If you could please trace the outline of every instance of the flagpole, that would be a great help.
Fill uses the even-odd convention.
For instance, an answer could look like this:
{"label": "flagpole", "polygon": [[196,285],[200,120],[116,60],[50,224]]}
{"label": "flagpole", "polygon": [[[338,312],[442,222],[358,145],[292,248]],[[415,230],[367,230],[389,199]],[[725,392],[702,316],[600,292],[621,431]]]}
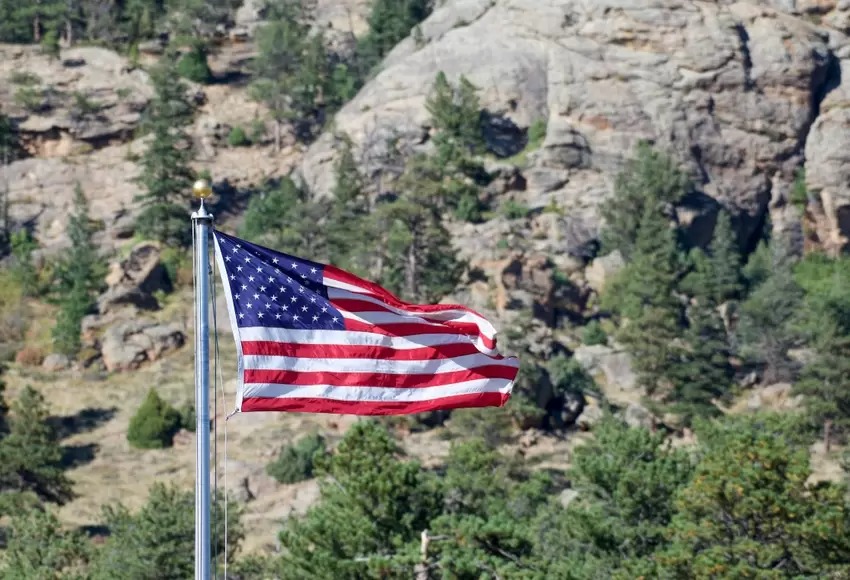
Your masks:
{"label": "flagpole", "polygon": [[203,201],[211,195],[211,188],[205,180],[199,180],[194,185],[193,190],[196,197],[200,198],[200,208],[191,215],[193,226],[194,239],[195,285],[195,362],[196,414],[196,475],[195,498],[195,580],[210,580],[210,557],[210,430],[209,403],[209,332],[208,328],[209,284],[209,237],[213,216],[207,212]]}

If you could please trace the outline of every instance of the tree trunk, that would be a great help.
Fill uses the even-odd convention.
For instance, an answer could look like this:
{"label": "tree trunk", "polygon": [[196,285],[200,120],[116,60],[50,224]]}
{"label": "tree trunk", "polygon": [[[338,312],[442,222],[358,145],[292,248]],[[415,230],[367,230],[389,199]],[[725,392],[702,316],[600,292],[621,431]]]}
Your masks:
{"label": "tree trunk", "polygon": [[830,432],[831,430],[832,420],[828,419],[824,421],[823,430],[823,439],[825,451],[827,453],[829,453],[831,449]]}
{"label": "tree trunk", "polygon": [[407,289],[408,300],[418,300],[419,298],[416,294],[416,290],[418,285],[417,238],[418,236],[414,233],[413,238],[408,249],[406,276],[405,284]]}
{"label": "tree trunk", "polygon": [[428,547],[430,539],[427,530],[423,530],[421,534],[421,544],[420,548],[421,562],[414,567],[415,580],[430,580],[430,576],[428,570]]}
{"label": "tree trunk", "polygon": [[36,14],[33,21],[33,31],[34,41],[37,43],[41,41],[41,22],[40,15]]}
{"label": "tree trunk", "polygon": [[274,123],[274,147],[275,153],[279,153],[281,150],[281,133],[282,129],[280,120],[276,119]]}

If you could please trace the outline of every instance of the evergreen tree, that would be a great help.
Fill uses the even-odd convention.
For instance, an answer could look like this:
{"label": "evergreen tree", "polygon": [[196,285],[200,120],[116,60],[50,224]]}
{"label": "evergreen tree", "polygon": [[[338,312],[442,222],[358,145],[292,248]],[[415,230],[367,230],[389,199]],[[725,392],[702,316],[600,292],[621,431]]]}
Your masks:
{"label": "evergreen tree", "polygon": [[684,346],[679,352],[679,359],[671,370],[672,389],[663,397],[668,410],[679,415],[685,425],[690,425],[695,417],[716,416],[719,412],[714,401],[725,402],[729,395],[733,377],[733,370],[730,363],[731,350],[725,328],[719,315],[709,302],[703,301],[691,306],[689,327],[684,334]]}
{"label": "evergreen tree", "polygon": [[456,287],[465,266],[459,262],[451,245],[451,237],[441,221],[441,209],[444,204],[444,191],[439,172],[425,156],[417,156],[410,161],[400,183],[403,194],[392,202],[379,206],[377,219],[387,233],[384,266],[381,276],[381,284],[393,291],[402,294],[406,300],[422,302],[436,301]]}
{"label": "evergreen tree", "polygon": [[453,161],[452,157],[457,153],[474,154],[483,152],[485,144],[483,136],[481,115],[482,111],[476,88],[462,75],[456,88],[450,84],[445,74],[441,70],[436,77],[432,90],[426,101],[426,108],[430,115],[432,125],[437,132],[435,143],[438,150],[438,155],[448,162]]}
{"label": "evergreen tree", "polygon": [[779,248],[774,247],[773,269],[767,278],[755,288],[740,308],[740,321],[737,329],[742,353],[750,361],[763,366],[763,382],[770,383],[791,379],[794,374],[794,365],[787,354],[799,341],[799,332],[797,325],[802,304],[803,292],[794,279],[791,272],[790,258]]}
{"label": "evergreen tree", "polygon": [[11,249],[14,260],[12,268],[16,278],[20,281],[21,287],[24,295],[32,297],[37,296],[40,292],[40,288],[38,274],[33,259],[33,252],[38,248],[38,244],[29,231],[25,229],[21,229],[10,236],[10,241]]}
{"label": "evergreen tree", "polygon": [[728,212],[720,211],[710,246],[708,255],[696,248],[692,254],[693,270],[683,282],[682,288],[691,295],[718,305],[730,300],[740,297],[743,287],[741,280],[742,265],[735,235]]}
{"label": "evergreen tree", "polygon": [[175,434],[180,428],[182,421],[180,413],[165,401],[161,399],[155,389],[150,389],[145,400],[130,421],[127,433],[127,440],[135,447],[142,449],[157,449],[171,446]]}
{"label": "evergreen tree", "polygon": [[653,149],[647,143],[641,143],[637,148],[635,155],[617,176],[614,187],[614,193],[602,206],[602,214],[606,224],[603,234],[603,246],[606,251],[619,250],[625,259],[630,259],[634,251],[643,217],[647,211],[670,216],[671,207],[680,201],[690,189],[689,178],[678,169],[671,158]]}
{"label": "evergreen tree", "polygon": [[728,420],[721,424],[700,426],[697,431],[703,441],[703,455],[689,484],[678,493],[674,504],[676,511],[669,528],[670,545],[653,558],[659,566],[653,577],[698,578],[735,578],[826,577],[833,573],[846,574],[850,568],[850,522],[846,517],[845,486],[826,483],[808,485],[810,470],[808,450],[787,434],[775,418],[755,416]]}
{"label": "evergreen tree", "polygon": [[392,48],[411,33],[411,29],[427,17],[429,10],[428,0],[373,0],[370,13],[367,20],[369,26],[368,33],[358,42],[358,53],[363,62],[363,66],[367,71],[379,63]]}
{"label": "evergreen tree", "polygon": [[105,263],[98,254],[93,238],[93,229],[90,221],[87,202],[79,184],[77,184],[75,190],[74,210],[69,219],[68,230],[71,246],[68,252],[58,264],[55,274],[55,285],[60,307],[53,333],[54,344],[57,351],[73,357],[80,349],[80,333],[82,319],[92,308],[96,294],[102,287],[106,269]]}
{"label": "evergreen tree", "polygon": [[0,569],[0,575],[7,580],[53,580],[83,580],[92,552],[90,545],[81,532],[63,530],[58,519],[52,514],[41,509],[34,509],[15,515],[11,520],[5,553],[4,563]]}
{"label": "evergreen tree", "polygon": [[43,396],[27,385],[13,406],[11,417],[9,434],[0,441],[0,490],[5,493],[22,494],[32,494],[42,500],[62,504],[72,498],[71,483],[64,474],[62,467],[63,453],[54,430],[47,422],[48,414]]}
{"label": "evergreen tree", "polygon": [[[121,504],[106,506],[104,510],[104,519],[110,530],[110,537],[99,551],[90,576],[93,580],[113,580],[119,578],[127,580],[147,580],[191,578],[193,573],[194,533],[194,495],[192,491],[184,491],[172,486],[154,483],[149,492],[147,503],[136,513],[131,513]],[[241,523],[241,509],[231,500],[228,506],[228,536],[229,548],[228,557],[232,558],[238,551],[238,547],[244,536],[244,529]],[[223,554],[224,542],[224,518],[217,518],[211,531],[212,551],[217,554]],[[225,500],[220,498],[213,503],[214,513],[223,513]]]}
{"label": "evergreen tree", "polygon": [[254,62],[254,80],[250,88],[253,98],[267,106],[275,124],[275,151],[281,151],[281,129],[285,123],[292,124],[298,137],[310,138],[318,112],[318,102],[321,91],[330,77],[327,70],[328,62],[321,36],[310,36],[309,14],[302,3],[295,0],[273,0],[268,7],[267,22],[256,31],[258,54]]}
{"label": "evergreen tree", "polygon": [[143,203],[143,208],[137,220],[137,229],[141,235],[173,245],[186,245],[191,241],[189,230],[186,224],[187,213],[183,205],[174,201],[182,199],[189,193],[193,180],[193,174],[188,165],[192,155],[190,139],[185,131],[185,126],[191,123],[193,114],[192,106],[187,99],[185,84],[179,80],[176,68],[175,54],[168,52],[150,73],[155,92],[146,112],[144,126],[152,135],[152,139],[140,162],[141,172],[136,181],[146,190],[138,199]]}
{"label": "evergreen tree", "polygon": [[633,363],[642,383],[652,392],[662,383],[669,383],[680,347],[676,344],[680,336],[681,304],[674,294],[676,288],[680,257],[675,240],[675,234],[668,221],[655,207],[648,206],[644,209],[634,251],[633,261],[622,271],[605,298],[605,304],[616,305],[622,315],[627,319],[617,334],[617,338],[631,354]]}

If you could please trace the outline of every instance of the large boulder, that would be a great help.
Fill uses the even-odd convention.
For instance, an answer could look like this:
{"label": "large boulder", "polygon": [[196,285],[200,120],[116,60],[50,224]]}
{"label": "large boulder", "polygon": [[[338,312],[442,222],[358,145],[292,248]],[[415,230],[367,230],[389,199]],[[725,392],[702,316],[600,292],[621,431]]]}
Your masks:
{"label": "large boulder", "polygon": [[594,259],[585,271],[585,278],[589,286],[598,293],[602,292],[607,284],[625,267],[625,262],[619,250],[615,250],[614,252],[598,258]]}
{"label": "large boulder", "polygon": [[168,292],[172,290],[172,283],[165,267],[160,260],[161,250],[158,244],[151,242],[143,242],[134,247],[126,259],[112,263],[106,279],[109,288],[98,299],[97,303],[100,314],[106,314],[117,307],[128,306],[150,310],[158,308],[158,302],[154,295],[158,291]]}
{"label": "large boulder", "polygon": [[606,398],[615,403],[622,401],[629,402],[635,395],[641,392],[629,355],[624,351],[603,345],[582,345],[576,349],[573,356],[583,369],[595,377]]}
{"label": "large boulder", "polygon": [[177,324],[161,324],[154,321],[137,319],[117,323],[107,328],[103,336],[101,351],[104,365],[108,371],[124,371],[137,369],[145,362],[156,360],[165,354],[182,347],[186,339],[185,334]]}
{"label": "large boulder", "polygon": [[[756,1],[692,3],[669,0],[603,0],[586,4],[567,0],[446,0],[422,24],[418,41],[411,37],[396,46],[374,78],[335,116],[335,129],[348,134],[365,158],[379,160],[387,139],[397,137],[412,147],[427,141],[429,117],[424,101],[438,71],[444,71],[451,80],[465,74],[476,86],[490,117],[504,117],[523,129],[542,119],[548,129],[541,150],[530,157],[525,198],[532,210],[554,202],[568,214],[592,223],[599,204],[612,190],[612,177],[640,140],[650,140],[673,155],[689,171],[702,193],[736,213],[743,241],[758,231],[773,196],[779,209],[804,158],[803,146],[826,93],[839,77],[834,54],[847,38],[807,18],[788,16],[785,7]],[[329,194],[333,185],[334,138],[327,133],[312,146],[298,172],[316,194]],[[713,219],[710,210],[693,214],[694,236],[706,239]],[[367,174],[381,168],[366,166]]]}

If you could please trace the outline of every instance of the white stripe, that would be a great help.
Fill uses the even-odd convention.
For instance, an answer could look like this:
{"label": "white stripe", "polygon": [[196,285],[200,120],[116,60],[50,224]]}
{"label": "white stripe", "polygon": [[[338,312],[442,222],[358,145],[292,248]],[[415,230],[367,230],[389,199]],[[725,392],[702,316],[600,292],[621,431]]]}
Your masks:
{"label": "white stripe", "polygon": [[337,288],[351,291],[356,293],[373,295],[372,292],[364,288],[324,276],[322,283],[329,288]]}
{"label": "white stripe", "polygon": [[460,343],[472,343],[482,352],[486,354],[498,354],[496,349],[487,348],[479,337],[472,339],[466,335],[442,334],[420,334],[403,337],[397,337],[361,331],[331,330],[309,330],[268,327],[245,327],[240,330],[242,341],[262,341],[329,345],[374,346],[386,347],[403,350]]}
{"label": "white stripe", "polygon": [[211,228],[210,235],[213,239],[215,259],[223,287],[232,331],[236,348],[237,360],[236,410],[240,412],[243,398],[244,376],[244,359],[242,349],[242,344],[240,338],[240,330],[236,319],[236,315],[225,263],[216,233],[215,228]]}
{"label": "white stripe", "polygon": [[302,372],[327,372],[344,373],[351,372],[393,374],[437,374],[449,372],[473,370],[478,367],[494,365],[518,367],[518,359],[495,359],[485,354],[460,355],[450,359],[400,360],[337,358],[310,358],[264,355],[248,355],[244,357],[244,365],[246,369],[257,370],[282,370]]}
{"label": "white stripe", "polygon": [[267,398],[317,398],[348,401],[360,401],[379,402],[383,401],[406,402],[416,402],[457,395],[494,392],[509,393],[512,387],[512,381],[505,379],[476,379],[441,386],[417,388],[359,387],[342,387],[326,385],[316,385],[250,384],[245,384],[245,396]]}
{"label": "white stripe", "polygon": [[377,325],[382,324],[405,323],[425,324],[437,327],[446,327],[443,325],[429,321],[417,315],[402,315],[389,312],[379,312],[369,311],[353,313],[339,308],[344,318],[369,324],[373,324]]}
{"label": "white stripe", "polygon": [[[473,323],[479,326],[479,332],[492,339],[496,334],[496,330],[489,321],[482,317],[466,310],[458,309],[451,309],[443,311],[429,312],[418,312],[395,307],[375,297],[336,288],[329,288],[328,295],[330,299],[345,299],[358,300],[380,305],[398,314],[406,314],[424,318],[428,321],[450,321],[468,323]],[[362,316],[363,312],[353,309],[349,312],[355,312]]]}

